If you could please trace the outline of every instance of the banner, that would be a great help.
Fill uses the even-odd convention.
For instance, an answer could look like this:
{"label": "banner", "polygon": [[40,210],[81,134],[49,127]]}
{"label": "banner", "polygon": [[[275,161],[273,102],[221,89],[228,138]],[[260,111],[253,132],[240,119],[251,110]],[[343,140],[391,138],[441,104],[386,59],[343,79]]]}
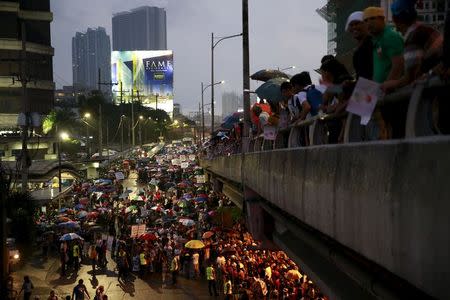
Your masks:
{"label": "banner", "polygon": [[125,178],[123,173],[121,172],[116,172],[115,174],[116,180],[124,180]]}
{"label": "banner", "polygon": [[361,117],[361,125],[367,125],[371,118],[373,112],[375,108],[377,102],[379,98],[383,97],[383,93],[380,88],[380,85],[376,82],[360,77],[357,82],[352,95],[348,103],[347,107],[347,111]]}
{"label": "banner", "polygon": [[181,165],[182,170],[183,169],[187,169],[189,167],[189,163],[187,162],[182,162]]}
{"label": "banner", "polygon": [[175,165],[180,165],[181,163],[179,159],[172,159],[171,161],[172,165],[177,166]]}
{"label": "banner", "polygon": [[146,225],[144,224],[140,224],[142,225],[132,225],[131,228],[131,233],[130,237],[135,238],[139,237],[140,236],[145,233],[146,229]]}
{"label": "banner", "polygon": [[[147,107],[156,108],[166,111],[171,118],[173,114],[173,101],[174,97],[173,88],[173,50],[156,50],[154,51],[113,51],[111,54],[111,74],[112,82],[120,82],[122,85],[122,91],[129,91],[120,96],[120,86],[118,85],[111,87],[116,105],[122,101],[128,103],[133,97]],[[130,91],[134,91],[133,96]]]}
{"label": "banner", "polygon": [[179,159],[181,159],[179,160],[183,162],[187,160],[185,155],[180,155]]}
{"label": "banner", "polygon": [[189,160],[191,161],[195,161],[196,159],[196,155],[192,154],[190,155],[189,156]]}
{"label": "banner", "polygon": [[264,126],[264,139],[267,140],[275,140],[276,138],[277,132],[277,128],[273,126]]}
{"label": "banner", "polygon": [[196,182],[199,183],[206,183],[206,175],[196,175]]}

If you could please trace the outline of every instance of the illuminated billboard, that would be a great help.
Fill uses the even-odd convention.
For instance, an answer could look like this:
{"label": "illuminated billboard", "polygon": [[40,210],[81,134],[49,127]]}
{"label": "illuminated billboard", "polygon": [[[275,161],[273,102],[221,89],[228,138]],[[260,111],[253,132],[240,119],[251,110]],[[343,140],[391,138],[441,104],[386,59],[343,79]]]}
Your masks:
{"label": "illuminated billboard", "polygon": [[[157,108],[166,111],[172,118],[173,110],[173,54],[172,50],[161,50],[156,51],[113,51],[111,56],[112,72],[112,81],[119,84],[112,87],[115,103],[118,104],[122,101],[126,103],[133,100],[141,102],[145,107]],[[122,98],[120,92],[120,82],[122,85]]]}

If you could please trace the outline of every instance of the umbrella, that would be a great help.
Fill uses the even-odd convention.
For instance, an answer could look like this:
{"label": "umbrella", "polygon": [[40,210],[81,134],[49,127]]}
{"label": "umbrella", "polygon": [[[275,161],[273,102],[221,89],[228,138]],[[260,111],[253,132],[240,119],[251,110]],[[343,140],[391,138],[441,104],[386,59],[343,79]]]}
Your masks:
{"label": "umbrella", "polygon": [[85,208],[85,206],[81,204],[77,204],[75,207],[76,210],[81,210]]}
{"label": "umbrella", "polygon": [[198,197],[194,200],[197,202],[203,202],[207,201],[207,198],[203,197]]}
{"label": "umbrella", "polygon": [[205,232],[202,236],[203,239],[207,239],[212,237],[214,234],[214,232],[210,231],[206,231],[208,232]]}
{"label": "umbrella", "polygon": [[139,239],[149,241],[153,241],[157,240],[157,238],[155,234],[151,233],[146,233],[142,234],[139,238]]}
{"label": "umbrella", "polygon": [[191,249],[201,249],[205,247],[205,245],[202,241],[198,240],[191,240],[185,244],[185,247]]}
{"label": "umbrella", "polygon": [[243,118],[243,113],[241,112],[234,112],[234,113],[224,118],[223,122],[220,127],[224,129],[230,130],[231,129],[234,127],[234,124],[239,123]]}
{"label": "umbrella", "polygon": [[93,212],[89,212],[87,215],[87,219],[94,219],[98,217],[99,213],[94,211]]}
{"label": "umbrella", "polygon": [[191,226],[195,225],[195,221],[194,221],[191,219],[180,219],[179,222],[183,225],[189,227],[187,226]]}
{"label": "umbrella", "polygon": [[163,209],[161,205],[158,205],[151,207],[151,210],[158,211],[162,211],[162,209]]}
{"label": "umbrella", "polygon": [[85,211],[80,211],[77,215],[78,218],[84,218],[89,214]]}
{"label": "umbrella", "polygon": [[68,221],[66,222],[65,222],[58,224],[59,227],[74,228],[79,228],[80,225],[76,222],[72,221]]}
{"label": "umbrella", "polygon": [[58,211],[61,213],[63,213],[69,210],[70,209],[65,207],[63,208],[62,208]]}
{"label": "umbrella", "polygon": [[132,211],[137,211],[137,207],[133,205],[132,205],[128,207],[127,207],[125,211],[127,213],[131,212]]}
{"label": "umbrella", "polygon": [[179,201],[177,205],[181,208],[183,208],[187,207],[187,203],[184,201]]}
{"label": "umbrella", "polygon": [[68,234],[64,234],[60,239],[60,241],[69,241],[78,239],[83,240],[85,240],[82,237],[75,233],[66,233]]}
{"label": "umbrella", "polygon": [[59,222],[67,222],[71,220],[71,219],[65,216],[59,216],[58,219]]}
{"label": "umbrella", "polygon": [[283,82],[289,81],[288,79],[284,78],[276,78],[270,80],[266,82],[260,86],[255,91],[260,99],[265,99],[273,103],[277,103],[281,101],[282,97],[280,87]]}
{"label": "umbrella", "polygon": [[187,193],[186,192],[183,196],[184,199],[192,199],[193,197],[191,194]]}
{"label": "umbrella", "polygon": [[266,82],[269,80],[276,78],[282,78],[289,79],[290,77],[289,75],[283,72],[278,70],[264,69],[263,69],[251,75],[250,78],[254,80],[262,81]]}
{"label": "umbrella", "polygon": [[89,201],[89,199],[85,197],[86,198],[82,198],[79,200],[80,204],[85,205],[87,205]]}

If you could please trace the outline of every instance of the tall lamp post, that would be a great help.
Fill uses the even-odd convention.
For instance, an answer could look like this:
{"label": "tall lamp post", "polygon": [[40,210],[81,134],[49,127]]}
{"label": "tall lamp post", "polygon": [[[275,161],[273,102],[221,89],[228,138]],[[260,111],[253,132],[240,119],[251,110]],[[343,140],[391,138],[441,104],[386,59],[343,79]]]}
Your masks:
{"label": "tall lamp post", "polygon": [[[58,190],[60,194],[62,191],[62,164],[61,149],[62,149],[61,145],[61,141],[65,141],[65,140],[69,139],[69,135],[65,132],[61,132],[58,137],[58,144],[57,142],[58,152]],[[59,203],[59,209],[61,208],[60,201]]]}
{"label": "tall lamp post", "polygon": [[[201,117],[202,131],[202,139],[203,141],[205,137],[205,133],[204,114],[204,105],[205,107],[204,100],[204,93],[207,88],[211,87],[211,88],[213,92],[213,87],[216,85],[225,83],[225,81],[223,79],[222,81],[214,83],[215,84],[210,84],[204,87],[204,83],[202,81],[201,84],[201,113],[202,119]],[[214,124],[214,120],[213,105],[214,105],[213,101],[209,104],[212,105],[212,117],[213,121],[212,122],[212,127]],[[211,132],[213,132],[213,126]]]}
{"label": "tall lamp post", "polygon": [[90,156],[90,148],[89,131],[89,124],[87,120],[89,120],[91,116],[92,115],[88,112],[86,112],[83,117],[83,122],[85,123],[86,127],[86,146],[87,160]]}
{"label": "tall lamp post", "polygon": [[242,33],[223,37],[218,37],[218,41],[214,42],[214,33],[211,33],[211,85],[210,83],[211,89],[211,111],[212,117],[211,128],[211,132],[215,131],[214,130],[214,78],[214,50],[217,45],[222,41],[228,39],[234,38],[237,37],[242,36],[244,35]]}

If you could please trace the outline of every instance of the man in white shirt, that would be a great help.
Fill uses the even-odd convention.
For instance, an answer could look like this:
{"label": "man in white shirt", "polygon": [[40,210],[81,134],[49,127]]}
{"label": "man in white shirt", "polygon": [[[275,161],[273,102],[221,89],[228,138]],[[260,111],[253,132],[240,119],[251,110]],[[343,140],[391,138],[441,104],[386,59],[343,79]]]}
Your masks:
{"label": "man in white shirt", "polygon": [[194,269],[194,277],[198,277],[197,278],[200,276],[199,265],[199,253],[195,252],[192,256],[192,260]]}
{"label": "man in white shirt", "polygon": [[304,120],[308,114],[311,110],[311,107],[307,100],[307,92],[305,91],[312,83],[308,72],[302,72],[297,74],[292,77],[290,81],[292,85],[294,95],[288,104],[290,109],[295,115],[294,120]]}

